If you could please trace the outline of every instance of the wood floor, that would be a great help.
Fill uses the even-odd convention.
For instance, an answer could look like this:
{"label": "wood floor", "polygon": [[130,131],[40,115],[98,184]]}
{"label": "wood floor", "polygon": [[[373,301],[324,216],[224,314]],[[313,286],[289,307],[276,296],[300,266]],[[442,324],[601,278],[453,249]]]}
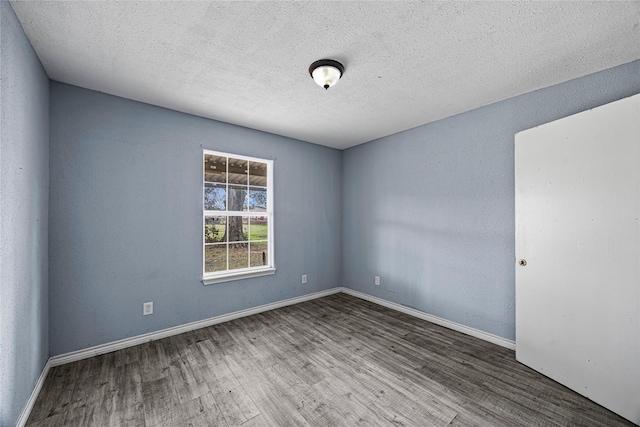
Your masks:
{"label": "wood floor", "polygon": [[50,371],[27,425],[32,426],[381,426],[620,426],[632,424],[581,396],[516,362],[512,351],[485,342],[344,294],[331,296],[209,327],[54,368]]}

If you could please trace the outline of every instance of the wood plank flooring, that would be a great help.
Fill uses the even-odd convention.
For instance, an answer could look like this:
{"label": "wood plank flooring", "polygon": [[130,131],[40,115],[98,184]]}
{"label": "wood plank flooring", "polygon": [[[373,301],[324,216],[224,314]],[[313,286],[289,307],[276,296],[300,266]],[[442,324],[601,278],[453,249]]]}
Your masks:
{"label": "wood plank flooring", "polygon": [[515,361],[514,352],[483,341],[344,294],[331,296],[255,315],[53,368],[47,378],[28,421],[28,426],[323,426],[628,426],[633,424]]}

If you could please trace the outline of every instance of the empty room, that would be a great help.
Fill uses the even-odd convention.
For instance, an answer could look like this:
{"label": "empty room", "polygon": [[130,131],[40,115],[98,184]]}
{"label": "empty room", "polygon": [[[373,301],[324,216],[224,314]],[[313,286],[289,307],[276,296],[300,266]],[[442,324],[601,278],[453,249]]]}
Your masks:
{"label": "empty room", "polygon": [[0,17],[0,426],[632,426],[640,423],[640,1],[438,1],[1,1]]}

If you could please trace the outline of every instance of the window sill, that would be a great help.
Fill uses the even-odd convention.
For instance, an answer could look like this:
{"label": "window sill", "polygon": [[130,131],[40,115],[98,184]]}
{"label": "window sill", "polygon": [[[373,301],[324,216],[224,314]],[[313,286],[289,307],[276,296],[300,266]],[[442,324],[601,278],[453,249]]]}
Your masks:
{"label": "window sill", "polygon": [[206,276],[201,279],[202,285],[209,285],[231,281],[270,275],[274,274],[276,272],[276,268],[268,268],[264,269],[238,272],[234,273],[227,273],[223,275],[213,276]]}

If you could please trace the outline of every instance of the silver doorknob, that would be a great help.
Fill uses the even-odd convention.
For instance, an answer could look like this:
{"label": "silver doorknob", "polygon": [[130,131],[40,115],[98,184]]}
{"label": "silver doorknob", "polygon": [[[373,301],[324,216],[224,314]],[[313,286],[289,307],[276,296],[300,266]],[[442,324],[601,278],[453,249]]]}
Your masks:
{"label": "silver doorknob", "polygon": [[527,261],[524,259],[520,259],[518,262],[519,265],[521,266],[525,266],[527,265]]}

